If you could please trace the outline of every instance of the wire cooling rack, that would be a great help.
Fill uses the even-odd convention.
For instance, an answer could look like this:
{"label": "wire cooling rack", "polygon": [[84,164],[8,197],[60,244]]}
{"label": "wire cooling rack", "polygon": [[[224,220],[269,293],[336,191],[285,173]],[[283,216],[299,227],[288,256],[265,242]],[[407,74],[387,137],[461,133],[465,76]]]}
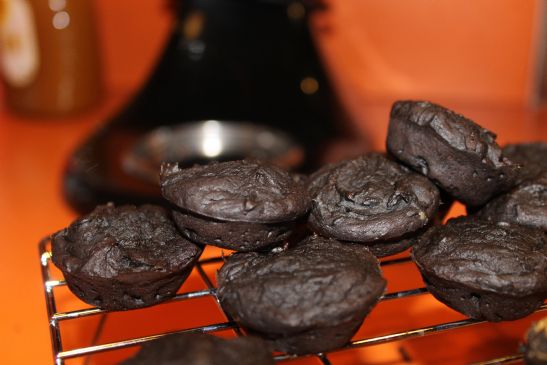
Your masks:
{"label": "wire cooling rack", "polygon": [[[174,333],[191,332],[201,332],[205,333],[226,330],[234,330],[238,335],[242,334],[240,329],[234,321],[225,313],[224,314],[229,321],[193,328],[186,328],[175,331],[148,336],[132,338],[120,341],[82,347],[65,350],[61,337],[60,322],[79,319],[91,316],[102,315],[95,338],[100,333],[108,312],[97,308],[91,308],[58,313],[55,295],[55,289],[66,285],[65,281],[52,279],[51,266],[50,238],[46,237],[39,244],[40,261],[48,318],[53,354],[53,364],[58,365],[64,365],[66,360],[134,346]],[[486,322],[472,319],[463,320],[441,323],[436,325],[411,329],[379,336],[355,340],[343,347],[331,352],[349,350],[366,346],[371,346],[406,339],[425,336],[460,328],[477,325]],[[159,305],[176,301],[183,301],[203,297],[213,297],[218,305],[218,300],[213,282],[204,269],[206,265],[217,265],[222,262],[222,257],[200,259],[195,268],[208,289],[203,290],[180,293],[173,298]],[[413,289],[388,293],[383,295],[381,301],[395,300],[408,297],[428,294],[427,288],[422,287]],[[309,355],[294,355],[282,354],[274,357],[276,362],[289,362],[295,359],[312,356],[317,358],[322,364],[327,365],[332,364],[328,357],[330,352]],[[522,360],[522,354],[515,354],[472,364],[476,365],[513,364]],[[410,257],[387,260],[381,262],[382,267],[409,262]],[[547,310],[547,303],[537,310],[542,311]]]}

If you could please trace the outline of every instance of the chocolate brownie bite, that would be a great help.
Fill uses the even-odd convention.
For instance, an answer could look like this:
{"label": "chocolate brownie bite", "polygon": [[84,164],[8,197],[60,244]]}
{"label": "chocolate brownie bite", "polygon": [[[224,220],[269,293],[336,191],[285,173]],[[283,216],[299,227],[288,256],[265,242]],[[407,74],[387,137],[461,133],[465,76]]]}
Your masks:
{"label": "chocolate brownie bite", "polygon": [[335,171],[350,160],[346,160],[338,162],[325,165],[310,175],[307,182],[307,189],[309,194],[312,199],[316,197],[323,187],[327,184],[330,174]]}
{"label": "chocolate brownie bite", "polygon": [[441,106],[426,101],[399,101],[394,104],[391,111],[387,142],[387,150],[400,161],[426,176],[451,195],[465,204],[474,207],[481,206],[494,196],[513,187],[517,177],[518,165],[505,158],[495,140],[495,134],[481,127],[469,119]]}
{"label": "chocolate brownie bite", "polygon": [[428,289],[436,298],[450,307],[472,318],[491,321],[514,320],[525,316],[536,310],[543,302],[547,295],[547,239],[545,233],[541,230],[508,223],[492,223],[478,220],[473,217],[462,217],[449,220],[445,226],[435,226],[429,229],[412,249],[412,256],[420,271]]}
{"label": "chocolate brownie bite", "polygon": [[400,253],[410,248],[414,244],[417,237],[416,236],[405,239],[401,239],[390,241],[384,241],[368,243],[367,242],[366,246],[372,254],[378,258],[382,258]]}
{"label": "chocolate brownie bite", "polygon": [[273,365],[274,361],[270,352],[263,341],[254,337],[240,337],[228,340],[210,335],[198,333],[185,333],[166,336],[143,345],[140,351],[132,358],[121,363],[120,365],[165,365],[184,364],[207,365]]}
{"label": "chocolate brownie bite", "polygon": [[509,192],[493,199],[475,214],[477,218],[487,220],[493,222],[509,222],[539,228],[547,233],[547,170],[541,175],[527,180]]}
{"label": "chocolate brownie bite", "polygon": [[288,353],[301,354],[328,351],[347,344],[359,328],[364,318],[379,300],[386,286],[377,259],[362,245],[343,244],[335,240],[312,236],[293,247],[281,252],[273,251],[266,253],[236,253],[228,258],[218,274],[218,295],[222,308],[247,331],[272,341],[275,349]]}
{"label": "chocolate brownie bite", "polygon": [[393,161],[378,153],[369,153],[352,160],[345,161],[327,170],[317,173],[308,188],[314,195],[308,224],[316,232],[322,235],[344,241],[374,244],[374,252],[379,256],[384,256],[405,250],[410,244],[408,238],[430,223],[437,211],[439,204],[439,192],[435,185],[424,177]]}
{"label": "chocolate brownie bite", "polygon": [[547,172],[547,142],[534,142],[532,143],[512,144],[508,145],[503,148],[503,154],[513,162],[519,164],[521,168],[519,169],[518,176],[518,180],[521,182],[536,178]]}
{"label": "chocolate brownie bite", "polygon": [[261,223],[235,222],[218,220],[200,216],[182,211],[173,210],[173,219],[185,237],[196,243],[213,245],[219,247],[242,252],[253,251],[259,249],[265,249],[269,246],[284,241],[293,233],[294,223],[273,223],[269,224]]}
{"label": "chocolate brownie bite", "polygon": [[532,324],[527,333],[526,336],[524,348],[524,363],[527,365],[543,365],[547,364],[547,318],[543,318],[542,320]]}
{"label": "chocolate brownie bite", "polygon": [[174,215],[176,223],[184,234],[191,240],[234,250],[247,251],[263,249],[279,243],[289,235],[295,222],[309,211],[310,200],[302,180],[275,166],[263,162],[251,160],[241,160],[197,166],[186,169],[180,169],[177,164],[163,164],[160,175],[160,183],[163,196],[176,207]]}
{"label": "chocolate brownie bite", "polygon": [[309,199],[303,189],[302,184],[296,183],[289,173],[276,166],[264,162],[253,160],[241,160],[219,163],[214,162],[206,165],[199,165],[186,169],[180,169],[177,164],[166,163],[162,165],[161,176],[161,186],[164,197],[181,208],[208,217],[228,221],[259,223],[272,223],[292,221],[304,215],[309,210]]}
{"label": "chocolate brownie bite", "polygon": [[129,205],[115,207],[112,203],[96,207],[94,211],[72,223],[69,227],[58,232],[52,236],[52,261],[62,271],[70,290],[85,302],[106,310],[125,310],[149,306],[173,297],[190,272],[202,252],[202,248],[181,237],[171,219],[169,212],[162,207],[150,205],[137,206]]}

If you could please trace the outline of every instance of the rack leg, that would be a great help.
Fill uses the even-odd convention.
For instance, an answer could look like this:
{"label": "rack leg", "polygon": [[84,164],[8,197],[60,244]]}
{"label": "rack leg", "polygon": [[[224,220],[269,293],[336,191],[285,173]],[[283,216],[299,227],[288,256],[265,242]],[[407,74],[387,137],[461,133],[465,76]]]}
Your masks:
{"label": "rack leg", "polygon": [[321,354],[317,354],[317,356],[323,365],[331,365],[331,363],[330,361],[325,354],[319,353]]}

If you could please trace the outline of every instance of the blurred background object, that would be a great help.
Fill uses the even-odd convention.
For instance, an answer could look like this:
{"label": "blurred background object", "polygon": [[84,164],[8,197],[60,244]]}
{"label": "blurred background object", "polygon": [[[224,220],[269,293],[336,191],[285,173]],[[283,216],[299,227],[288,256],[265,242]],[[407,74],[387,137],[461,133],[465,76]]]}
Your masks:
{"label": "blurred background object", "polygon": [[[314,11],[322,11],[320,1],[277,0],[273,1],[263,0],[246,1],[236,0],[179,0],[170,2],[175,17],[163,52],[147,81],[126,106],[79,147],[69,161],[66,177],[66,194],[73,207],[86,212],[99,203],[155,202],[160,196],[155,177],[161,161],[178,162],[189,167],[197,161],[221,161],[251,157],[262,157],[281,164],[286,168],[311,170],[319,165],[321,153],[341,128],[342,118],[336,115],[336,100],[310,34],[308,20]],[[154,138],[160,134],[165,135],[166,127],[190,131],[186,134],[174,132],[170,138]],[[152,165],[152,178],[143,178],[142,165]],[[242,142],[235,154],[234,141],[236,134]],[[146,146],[149,153],[133,155],[143,150],[135,145]],[[149,156],[151,161],[139,163]],[[143,138],[155,143],[143,143]],[[249,127],[251,123],[261,131]]]}
{"label": "blurred background object", "polygon": [[38,117],[51,116],[60,116],[84,110],[96,104],[100,97],[102,89],[99,55],[94,10],[91,0],[0,0],[0,61],[5,88],[6,105],[14,111]]}

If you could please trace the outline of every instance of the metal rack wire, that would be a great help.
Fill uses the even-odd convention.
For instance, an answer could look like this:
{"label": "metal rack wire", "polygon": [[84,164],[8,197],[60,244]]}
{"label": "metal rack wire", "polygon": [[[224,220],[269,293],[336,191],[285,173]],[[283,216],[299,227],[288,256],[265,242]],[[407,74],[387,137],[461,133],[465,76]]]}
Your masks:
{"label": "metal rack wire", "polygon": [[[54,290],[67,284],[63,280],[52,279],[50,267],[51,263],[51,253],[48,249],[50,242],[48,237],[40,241],[39,250],[41,269],[48,316],[48,320],[53,352],[53,364],[58,365],[65,365],[65,360],[138,345],[173,333],[192,332],[213,332],[225,330],[233,330],[240,336],[241,331],[235,322],[223,312],[228,321],[194,328],[187,328],[176,331],[141,337],[131,338],[125,340],[65,350],[61,339],[60,322],[98,315],[102,315],[97,334],[101,329],[108,312],[97,308],[91,308],[58,313]],[[486,322],[472,319],[466,319],[457,321],[442,323],[436,325],[412,329],[353,341],[345,346],[331,352],[348,350],[366,346],[370,346],[417,337],[425,336],[460,328],[477,325]],[[213,282],[204,269],[205,266],[222,262],[222,256],[200,260],[196,266],[196,270],[208,289],[196,291],[180,293],[173,298],[161,304],[209,296],[214,298],[218,305],[218,300]],[[395,300],[408,297],[428,294],[427,288],[420,287],[413,289],[384,294],[380,301]],[[327,353],[306,355],[294,355],[282,354],[274,357],[275,362],[289,361],[307,356],[314,356],[324,365],[331,364]],[[522,354],[516,354],[473,364],[474,365],[513,364],[522,360]],[[382,261],[382,267],[409,262],[410,257]],[[547,303],[537,310],[540,311],[547,310]]]}

